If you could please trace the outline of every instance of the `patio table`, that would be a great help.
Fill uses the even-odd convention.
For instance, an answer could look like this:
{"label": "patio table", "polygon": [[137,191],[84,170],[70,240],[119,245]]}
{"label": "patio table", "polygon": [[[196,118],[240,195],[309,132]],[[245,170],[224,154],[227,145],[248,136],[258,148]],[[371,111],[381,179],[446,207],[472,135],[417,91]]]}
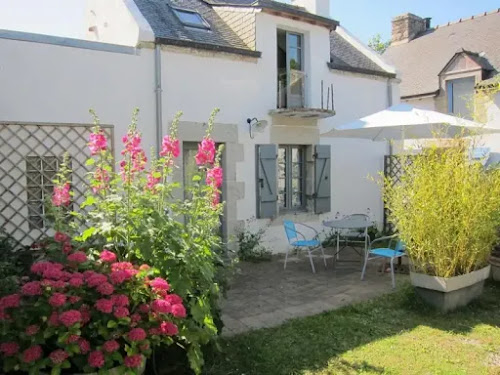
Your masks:
{"label": "patio table", "polygon": [[369,221],[364,218],[353,218],[348,216],[348,217],[340,219],[335,220],[323,221],[323,225],[330,228],[335,229],[337,237],[336,242],[336,251],[334,256],[338,261],[340,251],[348,246],[344,246],[341,250],[340,248],[340,232],[343,230],[356,230],[363,229],[365,250],[365,255],[368,248],[368,237],[367,232],[369,225]]}

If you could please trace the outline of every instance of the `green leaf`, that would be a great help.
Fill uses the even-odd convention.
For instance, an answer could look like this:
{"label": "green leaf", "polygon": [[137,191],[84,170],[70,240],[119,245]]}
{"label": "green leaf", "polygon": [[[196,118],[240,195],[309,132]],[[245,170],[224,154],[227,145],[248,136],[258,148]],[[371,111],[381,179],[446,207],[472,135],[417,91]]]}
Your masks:
{"label": "green leaf", "polygon": [[117,322],[113,320],[109,320],[111,321],[108,321],[107,326],[107,328],[113,328],[117,326]]}
{"label": "green leaf", "polygon": [[89,158],[85,163],[86,166],[91,166],[95,164],[95,159],[91,158]]}
{"label": "green leaf", "polygon": [[90,195],[88,195],[85,200],[80,206],[82,208],[86,207],[87,206],[95,204],[96,200],[94,196]]}
{"label": "green leaf", "polygon": [[192,180],[193,182],[197,182],[201,181],[202,178],[201,175],[197,174],[193,176]]}
{"label": "green leaf", "polygon": [[91,227],[83,231],[81,238],[83,242],[84,241],[85,241],[95,233],[97,229],[95,227]]}
{"label": "green leaf", "polygon": [[61,372],[61,368],[59,367],[54,367],[51,372],[51,375],[59,375]]}

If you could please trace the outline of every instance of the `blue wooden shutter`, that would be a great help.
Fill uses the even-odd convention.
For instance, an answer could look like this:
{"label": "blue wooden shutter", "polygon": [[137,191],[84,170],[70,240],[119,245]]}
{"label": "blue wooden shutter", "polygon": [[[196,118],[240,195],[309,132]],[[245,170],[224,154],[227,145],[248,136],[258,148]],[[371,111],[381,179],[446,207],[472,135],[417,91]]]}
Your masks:
{"label": "blue wooden shutter", "polygon": [[316,145],[315,147],[314,174],[315,178],[314,209],[316,214],[330,212],[331,210],[331,195],[330,168],[331,154],[330,145]]}
{"label": "blue wooden shutter", "polygon": [[277,145],[271,144],[267,144],[265,145],[256,145],[257,167],[256,169],[257,173],[256,179],[257,191],[257,218],[272,218],[276,216],[277,212]]}

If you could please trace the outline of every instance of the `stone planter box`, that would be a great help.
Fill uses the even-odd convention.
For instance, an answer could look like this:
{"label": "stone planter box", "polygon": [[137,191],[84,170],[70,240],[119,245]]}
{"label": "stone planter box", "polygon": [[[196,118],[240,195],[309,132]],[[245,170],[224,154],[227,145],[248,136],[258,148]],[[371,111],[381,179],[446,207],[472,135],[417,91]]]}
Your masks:
{"label": "stone planter box", "polygon": [[484,282],[490,275],[490,264],[482,269],[474,271],[468,274],[447,278],[433,276],[412,272],[410,272],[410,279],[418,294],[428,303],[443,312],[453,311],[458,308],[466,305],[481,295],[483,290]]}
{"label": "stone planter box", "polygon": [[500,282],[500,257],[496,256],[491,256],[490,258],[491,272],[491,276],[494,281],[496,281]]}

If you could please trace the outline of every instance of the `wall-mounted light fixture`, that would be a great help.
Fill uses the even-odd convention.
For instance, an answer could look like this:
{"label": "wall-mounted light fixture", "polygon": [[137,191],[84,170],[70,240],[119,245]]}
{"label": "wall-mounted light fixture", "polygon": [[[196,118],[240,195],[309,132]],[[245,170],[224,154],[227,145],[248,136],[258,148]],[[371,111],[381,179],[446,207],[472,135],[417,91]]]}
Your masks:
{"label": "wall-mounted light fixture", "polygon": [[265,127],[266,124],[267,126],[267,121],[259,120],[258,119],[254,117],[255,118],[247,118],[247,122],[249,126],[249,134],[251,139],[255,138],[254,137],[253,130],[256,128],[261,128]]}

